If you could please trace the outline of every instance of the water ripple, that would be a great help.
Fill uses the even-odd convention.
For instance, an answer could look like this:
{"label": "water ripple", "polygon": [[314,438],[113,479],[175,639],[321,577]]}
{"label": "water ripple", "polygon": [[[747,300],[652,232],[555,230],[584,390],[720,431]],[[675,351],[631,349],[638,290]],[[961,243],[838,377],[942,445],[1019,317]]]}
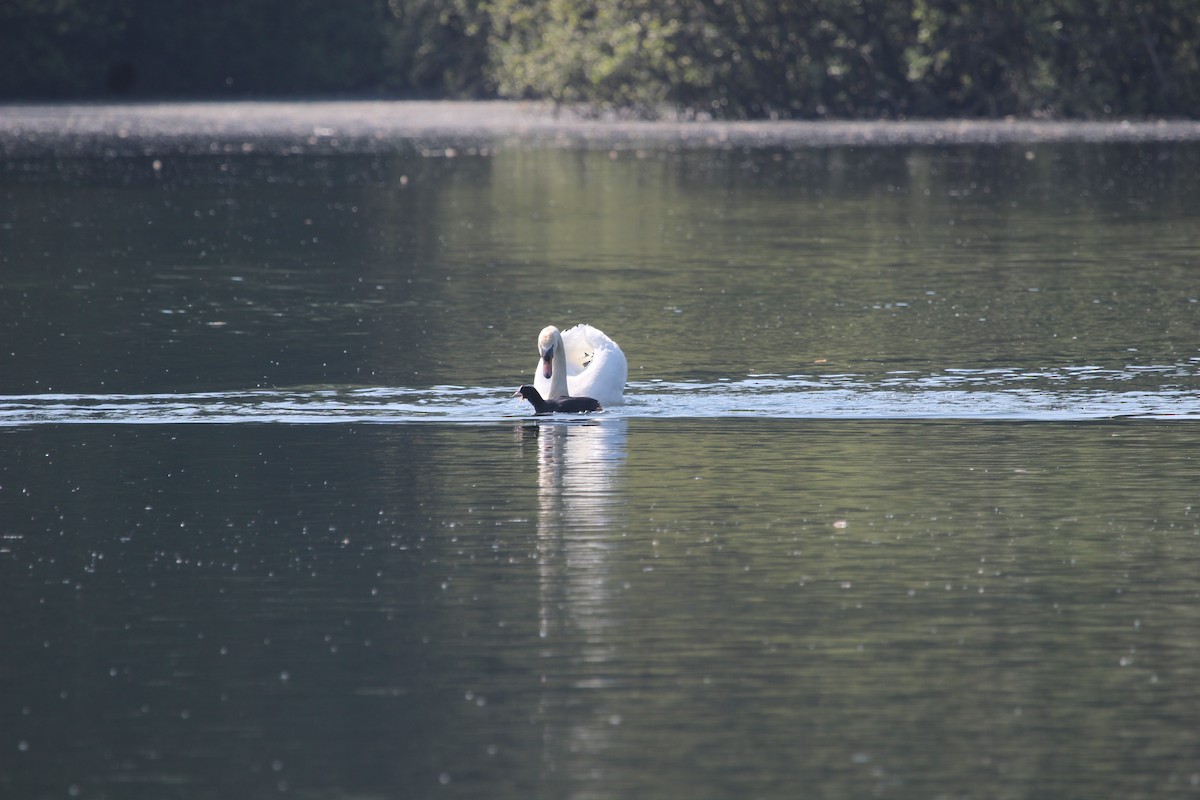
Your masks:
{"label": "water ripple", "polygon": [[[855,375],[752,375],[739,380],[630,382],[625,405],[605,412],[625,417],[713,418],[717,417],[1014,420],[1095,420],[1121,417],[1200,419],[1200,393],[1194,389],[1196,375],[1189,364],[1118,371],[1089,366],[1036,371],[1001,369],[951,369],[935,374],[896,372],[871,380]],[[508,387],[425,386],[374,388],[332,387],[226,392],[131,394],[44,394],[0,396],[0,427],[93,423],[144,424],[218,423],[411,423],[429,420],[478,423],[531,415],[529,406],[512,398]]]}

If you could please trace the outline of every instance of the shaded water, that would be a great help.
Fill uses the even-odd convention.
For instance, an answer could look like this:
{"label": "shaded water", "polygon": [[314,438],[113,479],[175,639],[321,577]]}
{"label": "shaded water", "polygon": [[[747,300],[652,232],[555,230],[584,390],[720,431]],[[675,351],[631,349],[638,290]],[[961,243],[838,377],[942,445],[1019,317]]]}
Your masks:
{"label": "shaded water", "polygon": [[229,796],[284,791],[302,796],[724,797],[845,796],[998,796],[1161,796],[1196,792],[1199,538],[1195,460],[1200,432],[1174,423],[1034,423],[609,419],[581,424],[523,420],[480,426],[112,426],[4,431],[5,681],[5,781],[12,796],[62,796],[74,785],[95,796]]}
{"label": "shaded water", "polygon": [[[607,151],[457,145],[302,157],[232,154],[0,161],[0,587],[0,680],[0,790],[13,797],[967,797],[1157,797],[1200,794],[1200,592],[1198,308],[1200,149],[1193,145]],[[507,395],[533,372],[537,329],[588,320],[618,338],[631,362],[627,404],[590,419],[536,419]]]}

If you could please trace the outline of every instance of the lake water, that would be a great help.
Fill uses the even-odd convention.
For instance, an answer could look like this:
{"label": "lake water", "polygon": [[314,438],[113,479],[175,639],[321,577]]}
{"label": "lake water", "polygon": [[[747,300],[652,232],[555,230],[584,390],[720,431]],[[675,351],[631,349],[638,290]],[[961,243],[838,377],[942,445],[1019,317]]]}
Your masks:
{"label": "lake water", "polygon": [[[408,138],[375,146],[267,148],[233,139],[213,151],[103,148],[0,159],[0,794],[7,797],[652,798],[1153,798],[1200,795],[1200,143],[1016,143],[962,146],[674,146],[662,141],[597,144]],[[627,403],[590,418],[537,418],[509,395],[533,375],[538,330],[587,321],[618,339],[630,362]]]}

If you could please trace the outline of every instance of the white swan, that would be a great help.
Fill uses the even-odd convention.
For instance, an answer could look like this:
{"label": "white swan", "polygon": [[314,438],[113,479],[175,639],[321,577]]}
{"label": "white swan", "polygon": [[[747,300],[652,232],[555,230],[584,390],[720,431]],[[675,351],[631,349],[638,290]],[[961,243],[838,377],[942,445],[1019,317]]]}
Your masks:
{"label": "white swan", "polygon": [[535,369],[534,386],[543,397],[550,398],[562,396],[591,397],[604,406],[621,404],[627,375],[627,361],[620,347],[603,332],[589,325],[579,324],[563,333],[553,326],[545,327],[538,336],[539,363]]}

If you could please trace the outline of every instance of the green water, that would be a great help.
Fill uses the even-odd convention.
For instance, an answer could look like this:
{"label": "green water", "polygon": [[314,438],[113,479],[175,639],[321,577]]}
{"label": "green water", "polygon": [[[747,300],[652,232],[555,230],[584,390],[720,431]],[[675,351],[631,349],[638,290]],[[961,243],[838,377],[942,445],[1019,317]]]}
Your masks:
{"label": "green water", "polygon": [[1200,148],[1191,145],[1015,147],[616,152],[512,148],[447,158],[407,154],[310,158],[235,156],[5,161],[0,306],[7,344],[0,384],[6,394],[46,392],[182,392],[321,385],[416,386],[514,386],[533,369],[532,342],[543,325],[589,322],[610,333],[629,352],[631,380],[737,379],[751,373],[856,373],[872,378],[900,369],[1100,367],[1114,369],[1197,363]]}
{"label": "green water", "polygon": [[[5,160],[0,169],[0,631],[0,789],[5,796],[416,798],[1168,797],[1200,794],[1200,542],[1197,404],[1200,151],[1193,145],[1051,147],[588,151],[519,148],[308,157],[230,156]],[[542,324],[596,323],[620,342],[631,363],[627,406],[591,420],[534,420],[504,395],[532,374]]]}

